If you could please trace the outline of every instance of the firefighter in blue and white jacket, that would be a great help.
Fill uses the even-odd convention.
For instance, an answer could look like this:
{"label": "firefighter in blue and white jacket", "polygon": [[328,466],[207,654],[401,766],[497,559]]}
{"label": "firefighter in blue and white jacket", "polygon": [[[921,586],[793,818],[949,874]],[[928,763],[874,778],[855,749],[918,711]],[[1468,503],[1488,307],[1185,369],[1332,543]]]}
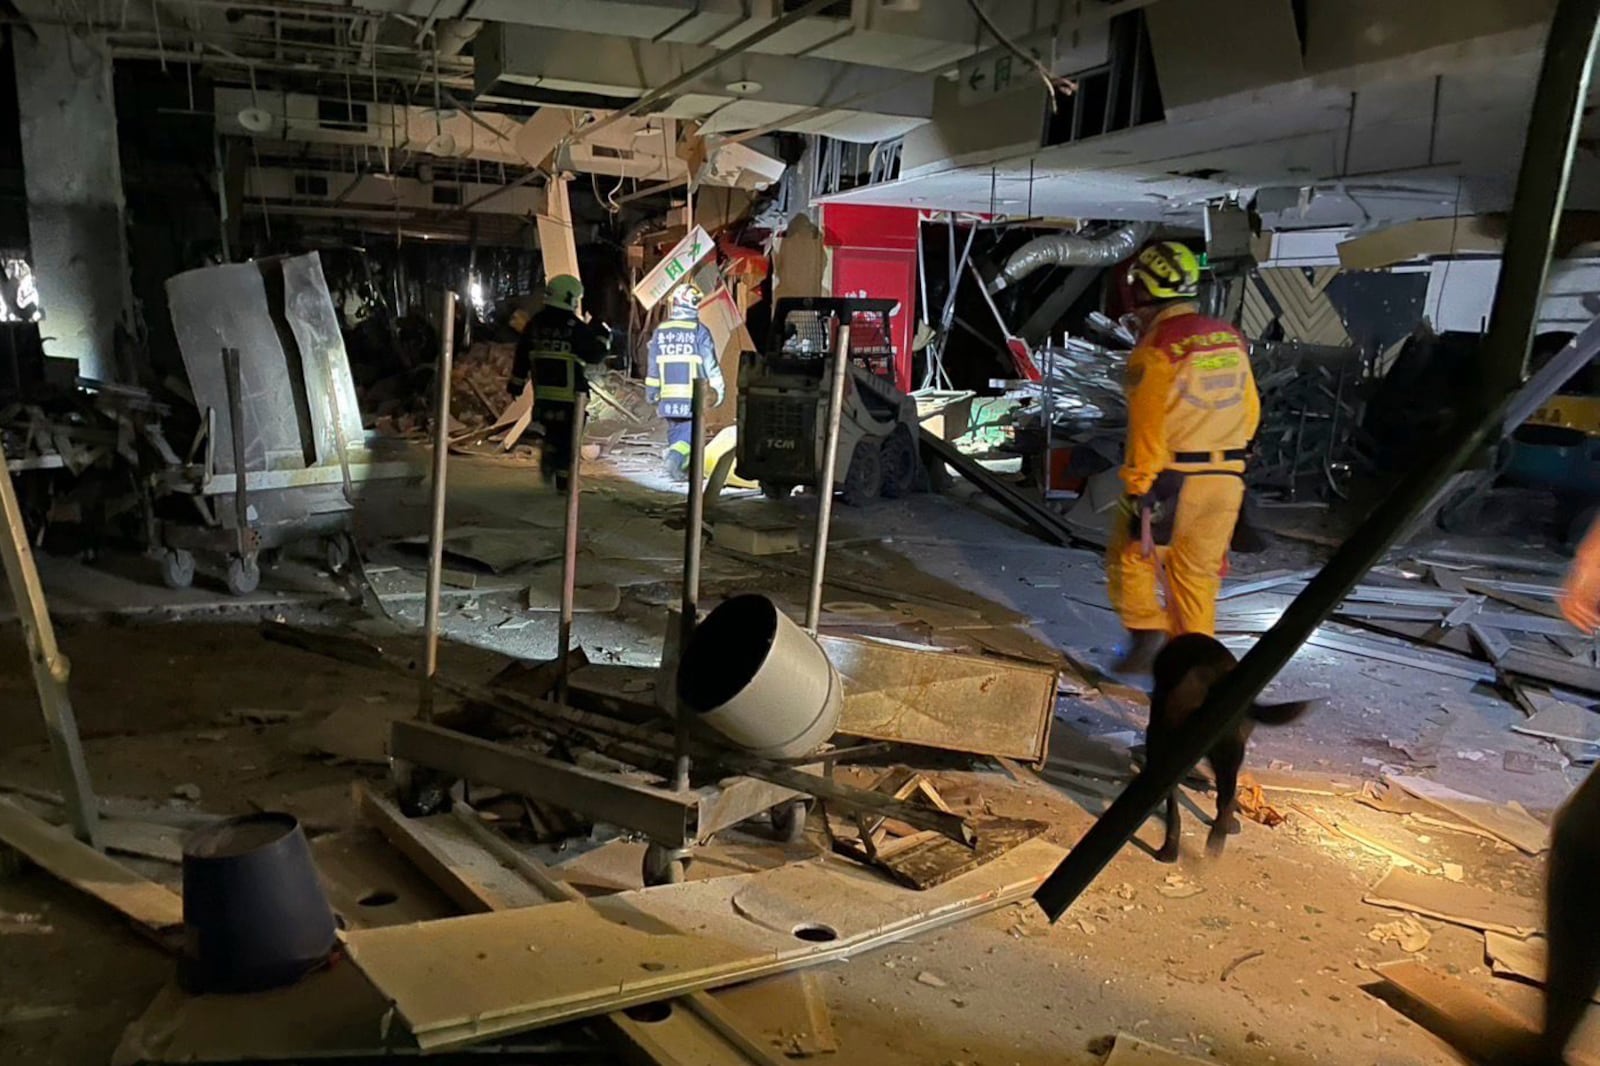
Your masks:
{"label": "firefighter in blue and white jacket", "polygon": [[646,386],[646,399],[657,404],[658,414],[668,422],[668,445],[664,455],[665,471],[673,481],[687,481],[692,431],[692,382],[702,375],[715,395],[716,406],[723,404],[725,387],[714,340],[708,328],[700,323],[698,309],[701,295],[692,285],[684,284],[671,293],[668,317],[657,326],[649,341]]}

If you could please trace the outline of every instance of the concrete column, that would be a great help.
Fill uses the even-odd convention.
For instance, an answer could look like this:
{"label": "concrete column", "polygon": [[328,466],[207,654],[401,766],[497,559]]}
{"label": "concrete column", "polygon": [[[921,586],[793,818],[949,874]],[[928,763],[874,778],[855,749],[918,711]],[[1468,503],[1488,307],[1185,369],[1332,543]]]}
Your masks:
{"label": "concrete column", "polygon": [[124,205],[112,84],[112,60],[104,40],[83,36],[63,27],[35,23],[30,29],[13,33],[22,153],[30,235],[30,255],[44,317],[40,327],[46,356],[75,360],[81,376],[115,380],[114,338],[117,326],[132,306],[124,217]]}

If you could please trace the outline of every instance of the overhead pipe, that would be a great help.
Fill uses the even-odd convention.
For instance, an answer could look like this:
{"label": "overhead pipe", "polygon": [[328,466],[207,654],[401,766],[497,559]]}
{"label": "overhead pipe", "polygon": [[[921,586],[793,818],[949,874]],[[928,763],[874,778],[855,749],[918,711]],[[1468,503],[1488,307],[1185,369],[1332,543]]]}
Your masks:
{"label": "overhead pipe", "polygon": [[1108,267],[1132,256],[1156,229],[1153,223],[1137,222],[1123,227],[1104,237],[1088,238],[1073,234],[1054,234],[1037,238],[1024,245],[1010,256],[1001,271],[987,286],[988,293],[997,293],[1045,266]]}

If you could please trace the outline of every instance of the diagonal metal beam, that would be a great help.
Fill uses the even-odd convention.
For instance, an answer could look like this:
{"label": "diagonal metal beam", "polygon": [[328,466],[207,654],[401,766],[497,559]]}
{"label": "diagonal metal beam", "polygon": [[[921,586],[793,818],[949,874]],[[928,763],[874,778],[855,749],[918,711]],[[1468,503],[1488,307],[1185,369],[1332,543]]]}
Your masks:
{"label": "diagonal metal beam", "polygon": [[1446,482],[1501,426],[1516,399],[1509,394],[1519,381],[1531,344],[1537,305],[1542,294],[1576,148],[1578,130],[1600,32],[1600,0],[1559,0],[1549,32],[1509,225],[1506,253],[1484,350],[1483,401],[1480,411],[1464,412],[1424,464],[1405,477],[1360,526],[1232,672],[1216,685],[1198,712],[1176,732],[1164,757],[1152,761],[1119,795],[1033,896],[1052,921],[1061,917],[1197,761],[1235,726],[1259,693]]}

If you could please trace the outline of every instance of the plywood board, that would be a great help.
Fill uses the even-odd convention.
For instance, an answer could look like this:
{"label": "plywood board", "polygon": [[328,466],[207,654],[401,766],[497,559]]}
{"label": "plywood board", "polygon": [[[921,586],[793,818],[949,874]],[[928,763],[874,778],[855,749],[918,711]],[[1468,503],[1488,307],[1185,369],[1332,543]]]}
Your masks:
{"label": "plywood board", "polygon": [[486,852],[454,817],[445,814],[422,818],[407,818],[392,802],[357,783],[354,793],[365,817],[398,850],[409,858],[428,879],[465,911],[471,913],[531,906],[547,902],[546,896]]}
{"label": "plywood board", "polygon": [[[1542,985],[1546,977],[1548,957],[1548,943],[1544,937],[1538,936],[1524,940],[1493,931],[1485,932],[1485,952],[1496,975],[1517,977]],[[1600,991],[1593,996],[1595,1002],[1600,1002]]]}
{"label": "plywood board", "polygon": [[713,994],[716,1001],[742,1018],[786,1056],[801,1057],[835,1052],[840,1048],[827,1005],[815,976],[810,971],[776,976],[719,989]]}
{"label": "plywood board", "polygon": [[364,826],[318,836],[310,844],[320,881],[338,918],[347,929],[409,924],[458,914],[454,903],[382,838],[377,831]]}
{"label": "plywood board", "polygon": [[1539,710],[1527,720],[1512,727],[1513,731],[1528,735],[1557,740],[1567,740],[1591,744],[1600,743],[1600,713],[1551,697],[1529,693],[1530,702]]}
{"label": "plywood board", "polygon": [[140,875],[71,836],[68,831],[53,826],[25,812],[10,801],[0,797],[0,839],[50,874],[112,907],[148,931],[159,933],[183,925],[182,900],[178,894]]}
{"label": "plywood board", "polygon": [[[1381,979],[1423,1010],[1420,1021],[1426,1028],[1476,1062],[1486,1049],[1501,1046],[1511,1038],[1528,1035],[1537,1029],[1534,1020],[1503,1003],[1485,996],[1461,981],[1438,973],[1411,960],[1378,965],[1375,970]],[[1600,1058],[1582,1051],[1568,1050],[1567,1061],[1573,1066],[1600,1066]]]}
{"label": "plywood board", "polygon": [[448,919],[413,926],[346,933],[349,956],[390,1000],[424,1049],[439,1049],[681,995],[686,992],[783,972],[851,954],[1026,898],[1065,852],[1036,839],[977,871],[923,893],[909,892],[862,870],[815,863],[792,864],[767,872],[616,894],[610,897]]}
{"label": "plywood board", "polygon": [[1537,855],[1548,849],[1549,829],[1519,808],[1487,800],[1426,779],[1408,776],[1386,776],[1386,780],[1418,798],[1423,799],[1469,823],[1487,831],[1529,855]]}
{"label": "plywood board", "polygon": [[1479,930],[1500,932],[1519,937],[1530,935],[1543,927],[1543,907],[1537,900],[1488,891],[1469,884],[1452,882],[1395,868],[1363,897],[1365,903],[1388,908],[1402,910]]}
{"label": "plywood board", "polygon": [[920,651],[863,638],[826,634],[819,641],[843,679],[845,698],[837,731],[850,735],[979,754],[1006,756],[1037,765],[1044,761],[1057,690],[1057,672],[1047,668],[943,651]]}

